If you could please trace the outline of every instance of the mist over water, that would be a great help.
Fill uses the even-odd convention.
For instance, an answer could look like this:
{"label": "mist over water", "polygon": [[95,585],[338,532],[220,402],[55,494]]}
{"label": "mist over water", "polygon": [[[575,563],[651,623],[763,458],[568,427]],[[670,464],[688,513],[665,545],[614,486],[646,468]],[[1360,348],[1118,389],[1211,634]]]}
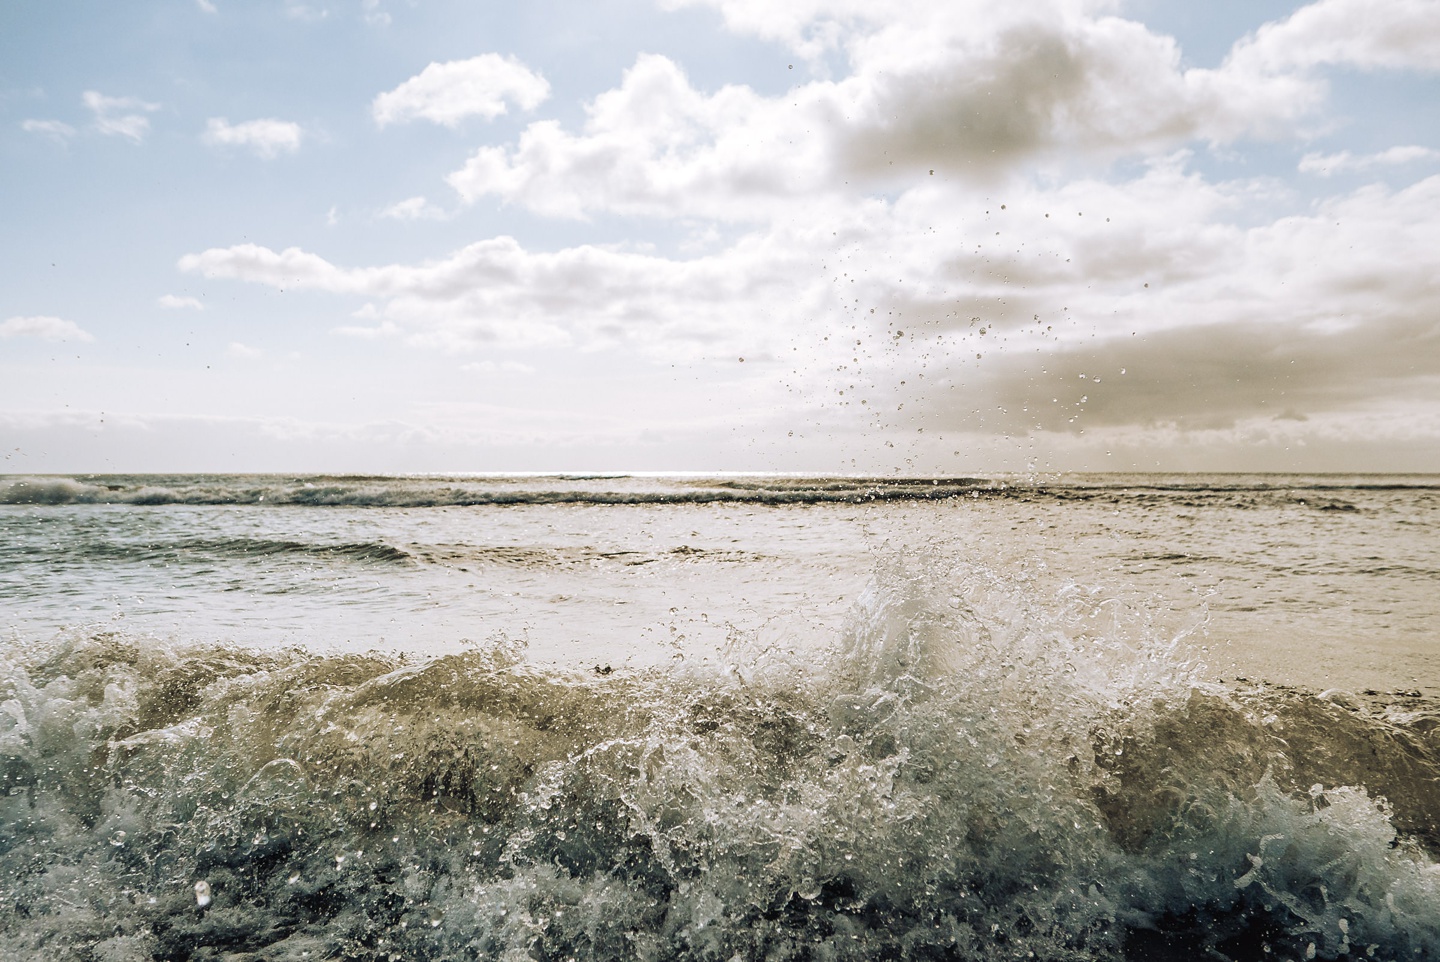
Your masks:
{"label": "mist over water", "polygon": [[[1440,954],[1440,715],[1432,699],[1436,491],[1416,479],[1118,479],[1022,485],[996,479],[902,482],[791,479],[10,479],[0,516],[0,592],[10,627],[0,664],[0,944],[19,958],[96,959],[1186,959],[1429,958]],[[297,503],[319,489],[331,504]]]}

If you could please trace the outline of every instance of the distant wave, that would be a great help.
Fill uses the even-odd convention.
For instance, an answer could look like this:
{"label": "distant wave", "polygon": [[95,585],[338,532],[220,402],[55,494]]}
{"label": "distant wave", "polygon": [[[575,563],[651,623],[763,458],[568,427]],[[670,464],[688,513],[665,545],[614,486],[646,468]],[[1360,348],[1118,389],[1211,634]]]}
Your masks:
{"label": "distant wave", "polygon": [[678,671],[544,670],[506,646],[411,665],[389,657],[170,648],[97,630],[0,657],[0,946],[17,958],[645,959],[1410,959],[1440,956],[1440,710],[1415,698],[1210,686],[1135,614],[1074,587],[1043,599],[977,568],[950,580],[896,561],[883,567],[838,641],[822,656],[738,641],[722,668]]}
{"label": "distant wave", "polygon": [[[667,561],[744,564],[765,559],[753,552],[696,548],[686,545],[660,550],[605,550],[584,546],[470,545],[459,544],[409,545],[403,548],[381,541],[335,542],[245,537],[159,539],[133,537],[125,540],[77,539],[58,552],[43,548],[44,555],[70,563],[93,558],[130,564],[175,563],[193,565],[224,561],[295,559],[303,561],[342,561],[381,564],[491,565],[512,568],[548,568],[581,565],[605,565],[641,566]],[[33,545],[0,546],[0,561],[22,554],[35,559],[43,550]]]}
{"label": "distant wave", "polygon": [[406,550],[381,542],[328,543],[263,538],[230,537],[226,538],[188,538],[171,542],[143,543],[115,541],[98,541],[74,545],[70,550],[77,555],[113,558],[135,562],[177,559],[215,558],[238,559],[289,556],[385,563],[407,563],[416,559]]}
{"label": "distant wave", "polygon": [[1440,491],[1440,478],[1415,476],[1392,480],[1376,477],[1355,478],[1236,476],[1081,476],[1059,479],[956,477],[932,478],[808,478],[785,476],[724,477],[564,476],[427,477],[321,476],[45,476],[0,478],[0,505],[287,505],[389,507],[555,504],[655,504],[710,503],[809,504],[944,500],[965,497],[1089,501],[1157,499],[1172,504],[1256,506],[1282,500],[1324,511],[1354,511],[1357,506],[1335,495],[1347,491]]}

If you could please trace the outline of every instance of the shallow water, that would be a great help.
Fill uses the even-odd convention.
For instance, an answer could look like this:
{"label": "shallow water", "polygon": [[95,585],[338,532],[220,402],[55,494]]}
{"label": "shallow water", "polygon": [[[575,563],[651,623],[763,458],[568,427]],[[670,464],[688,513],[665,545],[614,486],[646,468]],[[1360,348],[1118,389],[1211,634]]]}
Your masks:
{"label": "shallow water", "polygon": [[[1072,479],[1025,486],[1010,478],[903,485],[791,480],[206,479],[0,480],[0,588],[11,636],[0,662],[0,945],[22,959],[949,959],[1430,958],[1440,955],[1440,715],[1433,698],[1437,494],[1413,478],[1400,485],[1368,479]],[[493,488],[513,503],[482,503]]]}
{"label": "shallow water", "polygon": [[1417,690],[1440,696],[1435,583],[1440,579],[1440,481],[1426,477],[1120,476],[1050,479],[921,479],[909,482],[790,478],[304,478],[216,476],[0,479],[0,623],[27,639],[96,621],[174,640],[333,651],[381,649],[427,654],[456,652],[499,636],[527,642],[531,659],[574,666],[590,658],[637,665],[711,657],[733,632],[786,631],[802,644],[831,642],[880,558],[906,551],[938,569],[956,563],[979,565],[1051,588],[1077,583],[1149,610],[1168,632],[1187,636],[1215,679],[1239,677],[1322,688]]}

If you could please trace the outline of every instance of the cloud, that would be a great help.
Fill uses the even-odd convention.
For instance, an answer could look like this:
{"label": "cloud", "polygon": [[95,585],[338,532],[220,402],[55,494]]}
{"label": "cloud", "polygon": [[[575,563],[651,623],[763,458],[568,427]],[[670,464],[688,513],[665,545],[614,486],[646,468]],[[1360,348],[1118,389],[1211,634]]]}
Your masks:
{"label": "cloud", "polygon": [[210,146],[230,146],[247,148],[262,158],[272,159],[283,153],[293,153],[299,149],[302,138],[302,129],[298,124],[269,118],[259,119],[232,125],[224,118],[210,118],[201,139]]}
{"label": "cloud", "polygon": [[[1420,69],[1428,71],[1440,70],[1440,14],[1432,0],[1394,0],[1379,6],[1367,0],[1321,0],[1302,7],[1284,20],[1268,23],[1237,45],[1231,56],[1268,72],[1321,65]],[[708,6],[718,9],[730,30],[781,43],[813,61],[826,53],[855,45],[857,37],[871,36],[899,24],[913,26],[966,20],[983,22],[989,17],[981,4],[960,2],[946,5],[904,4],[879,5],[858,0],[803,0],[779,5],[761,0],[662,0],[663,7]],[[1094,15],[1116,4],[1062,1],[1031,5],[1043,19],[1102,18]]]}
{"label": "cloud", "polygon": [[428,202],[424,196],[417,196],[395,203],[381,212],[381,216],[392,219],[404,221],[425,220],[441,220],[447,218],[446,211]]}
{"label": "cloud", "polygon": [[[490,198],[549,216],[581,219],[607,213],[670,220],[704,246],[578,245],[544,251],[505,236],[482,239],[427,262],[345,265],[302,247],[220,246],[181,258],[182,271],[273,286],[321,291],[365,305],[336,333],[458,353],[545,345],[561,360],[602,352],[642,369],[648,361],[696,364],[718,396],[742,398],[812,430],[863,445],[906,437],[1019,438],[1061,453],[1150,444],[1183,453],[1188,438],[1210,447],[1353,441],[1418,432],[1440,447],[1440,293],[1419,251],[1440,249],[1440,177],[1395,190],[1379,185],[1311,202],[1272,178],[1215,181],[1195,172],[1190,149],[1247,138],[1288,138],[1325,119],[1322,62],[1280,57],[1283,33],[1257,31],[1215,69],[1186,69],[1175,41],[1085,3],[908,5],[809,2],[781,5],[722,0],[727,20],[846,64],[843,77],[807,80],[775,96],[739,84],[700,90],[670,58],[645,54],[586,106],[582,123],[531,122],[511,144],[482,146],[447,180],[467,204]],[[1401,148],[1366,157],[1310,155],[1302,164],[1363,168],[1433,159],[1428,148]],[[384,216],[412,220],[436,208],[418,196],[389,207]],[[384,121],[379,123],[425,115],[418,95]],[[462,369],[483,375],[504,373],[501,362],[478,360]],[[1351,61],[1381,62],[1375,41]]]}
{"label": "cloud", "polygon": [[196,0],[196,5],[202,12],[213,15],[218,13],[218,9],[214,3],[209,0]]}
{"label": "cloud", "polygon": [[[860,22],[844,43],[851,72],[840,80],[809,81],[773,97],[733,84],[708,94],[695,88],[675,62],[658,55],[641,55],[616,87],[588,103],[583,128],[573,133],[552,119],[531,123],[512,146],[482,146],[447,181],[467,203],[491,196],[548,216],[582,218],[598,213],[737,221],[769,220],[778,205],[857,190],[900,190],[933,173],[997,185],[1038,163],[1060,169],[1154,155],[1196,140],[1223,143],[1248,137],[1275,138],[1296,130],[1324,102],[1324,84],[1300,73],[1263,73],[1241,63],[1214,70],[1183,69],[1176,42],[1133,21],[1092,15],[1077,3],[1055,2],[1015,6],[969,3],[882,8],[893,15],[882,23]],[[756,26],[761,8],[724,6]],[[789,7],[774,16],[790,25]]]}
{"label": "cloud", "polygon": [[[726,355],[766,321],[763,297],[793,286],[785,277],[809,251],[786,251],[781,240],[744,242],[721,255],[679,262],[652,254],[584,245],[551,252],[530,252],[509,236],[472,243],[443,259],[419,265],[394,264],[368,268],[342,268],[297,247],[278,252],[252,244],[213,249],[181,258],[179,269],[214,278],[231,278],[296,289],[313,289],[380,300],[384,307],[363,309],[359,318],[379,322],[378,326],[343,328],[344,334],[382,336],[403,333],[411,343],[459,351],[483,345],[568,345],[587,350],[622,344],[671,356],[692,356],[723,350]],[[737,305],[754,305],[747,323],[736,323]]]}
{"label": "cloud", "polygon": [[[886,10],[863,0],[798,0],[783,4],[768,3],[763,0],[660,0],[661,8],[678,9],[690,6],[707,6],[719,9],[728,28],[735,32],[750,34],[785,45],[806,59],[816,60],[824,54],[841,46],[844,39],[884,18]],[[898,4],[891,4],[891,12],[899,12],[903,8]]]}
{"label": "cloud", "polygon": [[227,346],[225,354],[229,357],[242,360],[254,360],[263,357],[264,353],[262,350],[245,345],[240,342],[232,342]]}
{"label": "cloud", "polygon": [[[1279,419],[1326,429],[1397,406],[1440,412],[1440,295],[1414,251],[1440,244],[1440,227],[1427,212],[1440,202],[1440,176],[1399,191],[1371,187],[1322,203],[1315,212],[1243,229],[1232,222],[1244,195],[1240,185],[1213,186],[1171,171],[1148,174],[1148,182],[1092,190],[1086,206],[1108,212],[1113,221],[1074,232],[1063,248],[1048,270],[1027,269],[1018,240],[1028,249],[1040,239],[1022,228],[993,267],[1011,281],[975,290],[959,318],[935,318],[944,302],[904,301],[908,323],[923,334],[903,358],[899,348],[862,366],[904,371],[896,379],[925,374],[931,389],[907,397],[907,413],[923,417],[928,430],[957,431],[983,427],[1024,437],[1085,432],[1100,437],[1144,430],[1242,432]],[[1164,235],[1160,225],[1189,207],[1189,215],[1174,225],[1192,236]],[[980,314],[977,326],[956,322],[972,310]],[[896,295],[876,295],[876,302],[900,303]],[[882,405],[895,391],[873,390]],[[1021,215],[1033,209],[1031,201],[1019,197]]]}
{"label": "cloud", "polygon": [[1397,166],[1440,159],[1440,151],[1420,146],[1411,145],[1394,147],[1382,152],[1365,155],[1355,155],[1346,150],[1335,154],[1306,153],[1297,166],[1301,173],[1312,173],[1324,177],[1351,171],[1358,172],[1372,170],[1378,167]]}
{"label": "cloud", "polygon": [[204,306],[201,301],[193,297],[185,297],[167,294],[161,296],[157,302],[160,307],[171,310],[190,309],[200,311],[204,311]]}
{"label": "cloud", "polygon": [[1236,45],[1229,58],[1232,63],[1248,71],[1271,73],[1322,66],[1348,66],[1366,69],[1406,69],[1430,72],[1440,71],[1440,6],[1430,0],[1390,0],[1382,5],[1363,0],[1321,0],[1300,9],[1283,21],[1268,23]]}
{"label": "cloud", "polygon": [[0,324],[0,340],[15,337],[31,337],[52,341],[67,341],[71,340],[89,342],[94,340],[93,336],[86,332],[73,322],[52,316],[12,316]]}
{"label": "cloud", "polygon": [[372,103],[372,115],[379,126],[421,118],[453,128],[471,115],[491,120],[507,112],[507,104],[514,104],[525,110],[532,110],[549,97],[550,85],[540,74],[532,71],[515,58],[489,53],[466,60],[430,64],[419,74],[390,91],[378,95]]}
{"label": "cloud", "polygon": [[[1265,187],[1249,180],[1215,184],[1188,170],[1182,154],[1116,184],[1090,180],[1016,186],[999,202],[963,185],[928,182],[896,199],[822,208],[741,236],[713,253],[682,259],[641,251],[590,246],[531,252],[509,237],[478,242],[433,262],[345,268],[300,249],[218,248],[182,259],[185,271],[369,299],[347,334],[457,352],[538,345],[701,365],[733,395],[761,401],[798,427],[863,446],[866,438],[1024,438],[1062,454],[1150,444],[1180,459],[1190,435],[1209,445],[1282,452],[1288,443],[1360,444],[1418,434],[1440,445],[1440,292],[1416,251],[1440,247],[1440,176],[1397,190],[1375,185],[1322,202],[1308,211],[1247,225]],[[504,373],[497,361],[464,368],[478,374]]]}
{"label": "cloud", "polygon": [[22,131],[41,135],[62,143],[68,142],[76,133],[75,128],[68,124],[58,120],[25,119],[21,124]]}
{"label": "cloud", "polygon": [[484,147],[446,181],[469,203],[489,194],[551,216],[582,217],[594,209],[655,216],[742,216],[760,206],[808,193],[828,179],[829,164],[818,141],[796,143],[789,158],[782,152],[772,104],[746,87],[727,87],[710,98],[693,89],[676,63],[657,55],[643,55],[625,75],[619,88],[602,94],[588,108],[584,134],[568,134],[553,120],[529,125],[516,148]]}
{"label": "cloud", "polygon": [[366,23],[375,27],[388,27],[392,21],[391,14],[379,9],[380,5],[379,0],[362,0],[363,17]]}
{"label": "cloud", "polygon": [[94,91],[85,91],[82,96],[83,104],[93,112],[96,131],[109,136],[122,136],[136,143],[142,142],[150,127],[150,122],[145,113],[159,111],[160,105],[146,102],[135,97],[110,97]]}
{"label": "cloud", "polygon": [[285,8],[285,16],[290,19],[305,22],[317,22],[327,19],[330,14],[329,9],[323,6],[319,7],[291,0],[287,0]]}

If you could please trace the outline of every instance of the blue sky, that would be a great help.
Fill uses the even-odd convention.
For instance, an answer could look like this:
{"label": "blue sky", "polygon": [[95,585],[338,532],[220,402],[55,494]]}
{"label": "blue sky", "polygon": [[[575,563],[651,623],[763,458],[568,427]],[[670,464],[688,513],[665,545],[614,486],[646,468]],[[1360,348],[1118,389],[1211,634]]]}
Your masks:
{"label": "blue sky", "polygon": [[1440,3],[1172,3],[869,4],[843,0],[478,4],[396,0],[60,2],[0,6],[0,443],[7,472],[243,470],[773,470],[932,473],[1019,470],[1440,470],[1440,139]]}

